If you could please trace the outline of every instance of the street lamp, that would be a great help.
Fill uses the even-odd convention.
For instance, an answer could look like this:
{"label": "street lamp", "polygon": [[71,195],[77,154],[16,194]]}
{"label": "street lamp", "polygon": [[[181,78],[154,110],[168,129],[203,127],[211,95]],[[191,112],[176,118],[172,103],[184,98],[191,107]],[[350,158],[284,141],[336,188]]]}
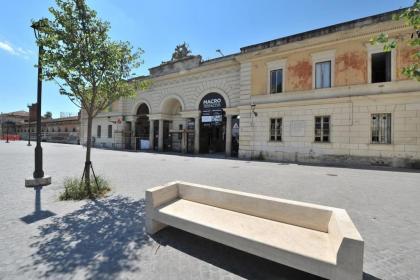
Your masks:
{"label": "street lamp", "polygon": [[251,111],[254,115],[256,117],[259,115],[257,114],[259,113],[255,112],[256,106],[253,101],[250,106],[251,107]]}
{"label": "street lamp", "polygon": [[6,143],[9,143],[9,121],[6,122],[7,127],[6,134]]}
{"label": "street lamp", "polygon": [[[41,108],[42,102],[41,104],[42,92],[42,60],[43,48],[41,44],[39,44],[38,63],[38,70],[37,93],[37,109],[36,114],[37,112],[36,131],[36,140],[37,142],[35,150],[35,170],[33,176],[35,178],[40,178],[44,177],[42,152],[41,141]],[[30,26],[33,28],[35,36],[38,42],[40,36],[40,32],[46,20],[42,19],[34,23]]]}
{"label": "street lamp", "polygon": [[25,187],[34,187],[37,192],[36,198],[40,200],[40,193],[39,193],[43,186],[51,184],[51,176],[44,176],[43,165],[43,158],[41,143],[41,117],[42,99],[41,101],[42,93],[42,60],[43,48],[39,41],[40,37],[40,33],[47,23],[47,19],[42,19],[34,23],[30,26],[32,27],[39,46],[38,63],[37,91],[37,109],[36,113],[37,117],[36,124],[36,140],[37,142],[35,150],[35,170],[33,173],[33,178],[27,179],[25,181]]}
{"label": "street lamp", "polygon": [[31,129],[30,125],[31,115],[30,116],[31,112],[31,105],[27,105],[29,113],[28,118],[28,142],[27,146],[31,146],[31,141],[30,143],[31,138],[30,129]]}

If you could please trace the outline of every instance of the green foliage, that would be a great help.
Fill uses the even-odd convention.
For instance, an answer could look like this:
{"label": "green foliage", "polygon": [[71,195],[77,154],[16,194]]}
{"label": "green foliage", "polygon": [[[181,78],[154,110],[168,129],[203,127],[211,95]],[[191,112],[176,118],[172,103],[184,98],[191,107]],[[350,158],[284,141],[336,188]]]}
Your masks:
{"label": "green foliage", "polygon": [[109,182],[102,177],[101,176],[97,176],[98,185],[97,186],[93,175],[90,179],[91,196],[89,194],[88,189],[85,185],[85,180],[81,181],[80,178],[74,177],[65,178],[64,182],[64,186],[65,190],[60,194],[59,199],[62,200],[82,200],[88,198],[95,198],[102,197],[111,190]]}
{"label": "green foliage", "polygon": [[51,119],[52,117],[52,113],[49,111],[48,111],[44,114],[44,118]]}
{"label": "green foliage", "polygon": [[129,42],[112,41],[109,36],[110,24],[98,18],[96,12],[88,7],[84,0],[56,0],[57,7],[48,8],[52,16],[52,20],[44,19],[34,24],[39,24],[40,34],[37,43],[43,47],[42,62],[44,79],[56,81],[60,87],[60,93],[69,97],[72,102],[85,110],[89,117],[94,117],[99,112],[105,109],[109,103],[124,97],[134,96],[137,88],[143,88],[143,84],[133,83],[127,83],[132,69],[139,67],[142,62],[140,58],[143,52],[140,48],[134,52]]}
{"label": "green foliage", "polygon": [[191,53],[191,51],[188,44],[184,42],[184,43],[181,44],[176,46],[176,47],[173,54],[172,55],[172,61],[173,61],[181,59],[188,57]]}
{"label": "green foliage", "polygon": [[[409,45],[417,49],[413,56],[413,63],[408,66],[403,68],[402,73],[406,76],[410,78],[415,80],[420,81],[420,0],[416,0],[412,7],[405,10],[400,14],[393,15],[393,20],[404,20],[408,26],[413,27],[413,32],[409,41]],[[398,44],[397,39],[389,39],[388,34],[383,33],[370,39],[371,44],[384,44],[384,51],[390,51],[396,48]]]}

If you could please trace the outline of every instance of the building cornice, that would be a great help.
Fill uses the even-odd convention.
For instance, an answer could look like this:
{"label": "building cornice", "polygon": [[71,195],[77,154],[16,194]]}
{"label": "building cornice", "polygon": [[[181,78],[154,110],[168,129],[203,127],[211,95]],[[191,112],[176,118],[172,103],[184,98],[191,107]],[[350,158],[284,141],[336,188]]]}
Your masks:
{"label": "building cornice", "polygon": [[402,22],[392,22],[390,27],[390,22],[385,22],[385,23],[364,27],[367,30],[361,30],[364,28],[359,28],[355,30],[342,31],[314,38],[307,39],[300,41],[260,50],[253,51],[248,53],[239,54],[236,58],[240,63],[250,62],[262,59],[266,59],[273,57],[287,56],[298,51],[306,51],[329,48],[334,45],[351,41],[360,40],[364,40],[368,41],[375,35],[382,33],[389,33],[390,37],[398,36],[399,33],[407,33],[413,29],[409,26]]}
{"label": "building cornice", "polygon": [[199,67],[184,71],[161,76],[155,77],[150,76],[150,79],[155,82],[178,79],[181,78],[198,74],[209,71],[212,71],[227,68],[234,66],[238,66],[239,68],[239,63],[233,58],[231,59],[220,62],[216,62],[211,64],[203,65]]}
{"label": "building cornice", "polygon": [[[405,81],[401,81],[384,83],[366,84],[330,88],[309,90],[308,91],[292,92],[288,92],[272,95],[251,96],[251,101],[258,106],[270,104],[285,104],[285,106],[290,106],[294,102],[302,103],[315,102],[322,100],[321,102],[325,102],[325,100],[333,100],[350,97],[353,98],[371,96],[388,96],[394,94],[420,94],[420,87],[417,81],[407,80]],[[247,104],[240,104],[246,106],[250,106]]]}

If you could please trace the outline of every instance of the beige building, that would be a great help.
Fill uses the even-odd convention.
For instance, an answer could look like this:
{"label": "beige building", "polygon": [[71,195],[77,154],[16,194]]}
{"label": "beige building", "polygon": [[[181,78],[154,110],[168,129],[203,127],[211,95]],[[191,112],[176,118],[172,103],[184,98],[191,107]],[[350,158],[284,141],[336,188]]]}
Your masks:
{"label": "beige building", "polygon": [[[42,141],[47,142],[63,143],[72,144],[80,144],[80,118],[77,114],[77,116],[64,117],[58,118],[43,118],[41,122],[41,137]],[[28,140],[28,136],[30,135],[32,141],[36,141],[36,121],[32,121],[29,126],[28,122],[24,123],[21,123],[16,126],[16,133],[24,140]]]}
{"label": "beige building", "polygon": [[16,112],[4,113],[0,113],[0,137],[5,138],[6,138],[6,134],[12,135],[16,135],[17,133],[17,126],[28,122],[29,114],[28,112],[24,111],[14,111]]}
{"label": "beige building", "polygon": [[[410,63],[415,50],[406,44],[413,30],[402,22],[392,20],[393,11],[302,33],[242,48],[239,53],[202,62],[201,56],[190,56],[180,60],[168,62],[151,69],[148,78],[154,84],[146,91],[140,91],[134,99],[123,99],[113,103],[111,109],[98,115],[93,121],[93,134],[96,146],[122,149],[149,149],[187,153],[223,153],[240,157],[280,161],[361,165],[382,165],[412,167],[420,167],[420,83],[405,78],[401,72],[403,67]],[[368,39],[382,32],[387,32],[391,38],[399,38],[398,48],[384,53],[382,45],[371,45]],[[85,141],[86,120],[82,116],[81,140]]]}

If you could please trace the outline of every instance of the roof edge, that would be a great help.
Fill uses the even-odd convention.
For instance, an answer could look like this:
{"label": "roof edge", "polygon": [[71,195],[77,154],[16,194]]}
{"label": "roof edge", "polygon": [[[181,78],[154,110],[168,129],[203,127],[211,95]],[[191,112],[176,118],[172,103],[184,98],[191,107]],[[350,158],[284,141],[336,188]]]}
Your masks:
{"label": "roof edge", "polygon": [[402,12],[410,7],[403,8],[369,16],[348,21],[336,24],[307,31],[271,40],[256,44],[250,45],[240,48],[240,53],[246,53],[259,50],[273,47],[283,45],[290,43],[321,36],[341,31],[352,29],[358,25],[365,24],[370,24],[388,21],[391,20],[393,15]]}

